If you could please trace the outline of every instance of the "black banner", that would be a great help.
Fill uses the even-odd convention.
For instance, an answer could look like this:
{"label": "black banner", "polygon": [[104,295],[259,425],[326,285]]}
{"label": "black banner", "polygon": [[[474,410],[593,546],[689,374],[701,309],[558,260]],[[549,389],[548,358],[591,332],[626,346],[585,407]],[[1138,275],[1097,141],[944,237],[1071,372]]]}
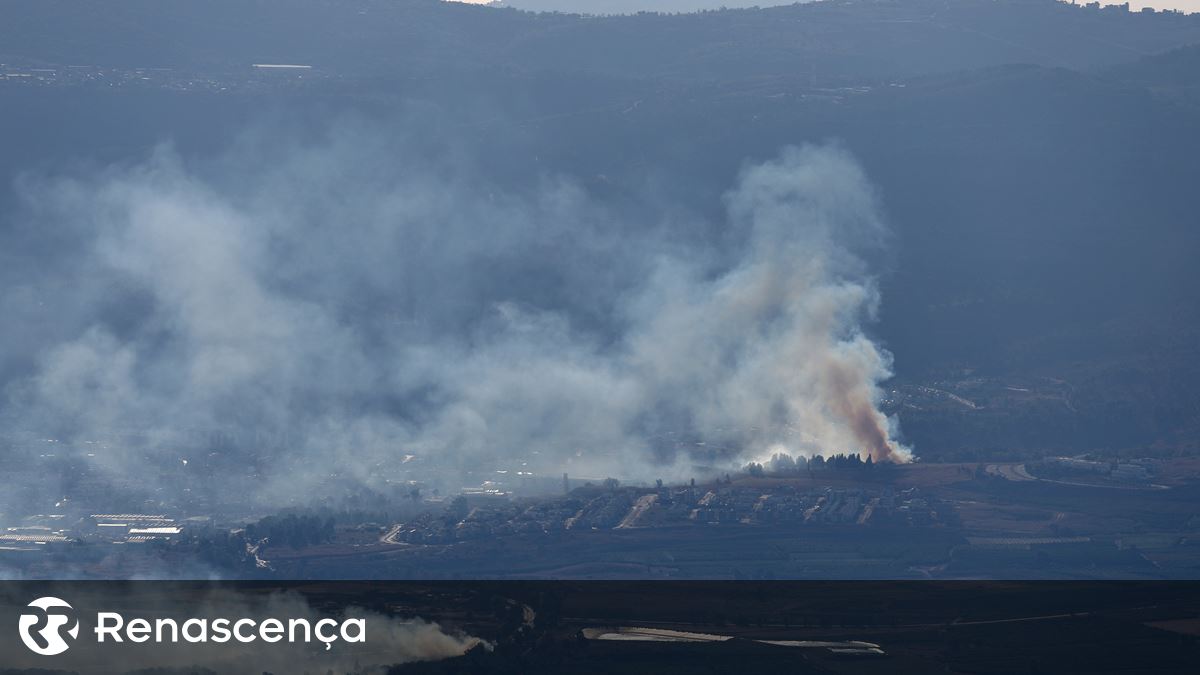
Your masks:
{"label": "black banner", "polygon": [[125,582],[64,581],[0,583],[0,672],[155,673],[373,673],[748,672],[944,672],[1015,673],[1190,672],[1200,651],[1200,583],[1122,582],[327,582],[302,583],[129,581]]}

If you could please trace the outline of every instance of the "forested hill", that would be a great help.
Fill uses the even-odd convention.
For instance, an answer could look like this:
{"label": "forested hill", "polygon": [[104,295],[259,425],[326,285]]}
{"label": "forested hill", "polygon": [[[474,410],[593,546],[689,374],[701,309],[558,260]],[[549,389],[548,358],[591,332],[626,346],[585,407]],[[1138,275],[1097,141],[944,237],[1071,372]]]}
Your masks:
{"label": "forested hill", "polygon": [[1082,69],[1119,63],[1200,41],[1200,16],[1090,8],[1048,0],[835,0],[764,9],[738,9],[678,15],[646,14],[606,17],[535,13],[426,0],[102,0],[2,0],[0,6],[0,64],[213,69],[245,67],[251,63],[305,63],[341,74],[394,75],[428,73],[430,68],[485,68],[524,71],[559,70],[621,76],[714,79],[796,74],[822,81],[888,79],[1013,63]]}

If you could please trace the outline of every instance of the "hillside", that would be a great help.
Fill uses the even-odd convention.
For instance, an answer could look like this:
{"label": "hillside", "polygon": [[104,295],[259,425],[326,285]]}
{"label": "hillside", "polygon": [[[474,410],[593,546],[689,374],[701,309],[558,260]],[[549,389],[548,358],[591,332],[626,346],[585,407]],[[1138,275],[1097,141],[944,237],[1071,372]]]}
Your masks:
{"label": "hillside", "polygon": [[625,76],[684,78],[704,80],[798,74],[823,81],[876,80],[1012,63],[1078,68],[1110,65],[1200,40],[1200,16],[1141,14],[1078,7],[1049,0],[837,0],[764,9],[727,10],[681,15],[642,15],[595,18],[558,14],[539,14],[426,0],[115,0],[87,3],[64,0],[5,0],[0,3],[0,63],[176,68],[242,68],[251,63],[303,63],[347,75],[421,73],[431,68],[487,67],[528,71],[556,70]]}

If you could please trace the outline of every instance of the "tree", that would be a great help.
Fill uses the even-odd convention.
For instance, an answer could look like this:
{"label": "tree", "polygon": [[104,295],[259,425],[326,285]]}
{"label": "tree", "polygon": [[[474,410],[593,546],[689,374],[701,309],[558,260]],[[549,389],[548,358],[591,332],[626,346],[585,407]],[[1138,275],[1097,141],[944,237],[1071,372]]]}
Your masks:
{"label": "tree", "polygon": [[465,496],[459,495],[452,500],[448,506],[447,510],[449,514],[455,521],[459,521],[466,517],[469,511],[468,503]]}

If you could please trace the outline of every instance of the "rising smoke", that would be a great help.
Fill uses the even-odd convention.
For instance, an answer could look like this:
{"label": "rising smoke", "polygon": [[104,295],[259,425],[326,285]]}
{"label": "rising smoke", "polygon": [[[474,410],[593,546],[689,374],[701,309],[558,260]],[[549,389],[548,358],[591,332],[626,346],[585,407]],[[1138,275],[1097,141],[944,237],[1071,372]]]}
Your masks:
{"label": "rising smoke", "polygon": [[694,475],[693,459],[683,448],[651,439],[687,436],[726,449],[731,467],[783,448],[794,454],[864,452],[879,460],[907,461],[911,453],[895,441],[895,421],[878,411],[879,383],[890,376],[890,355],[862,332],[879,305],[879,291],[860,253],[882,246],[887,234],[870,181],[846,151],[830,146],[787,148],[776,159],[746,167],[724,200],[727,216],[719,238],[700,234],[715,229],[663,215],[618,216],[567,178],[545,178],[533,189],[502,188],[458,161],[422,161],[358,131],[338,130],[322,141],[270,151],[248,141],[218,161],[189,164],[166,146],[138,166],[22,180],[23,209],[4,233],[0,337],[10,346],[0,361],[6,419],[68,444],[125,433],[94,459],[109,472],[125,472],[154,459],[173,462],[218,437],[228,446],[255,453],[265,496],[312,491],[331,473],[369,483],[408,454],[448,467],[501,466],[518,459],[537,471],[634,477]]}

